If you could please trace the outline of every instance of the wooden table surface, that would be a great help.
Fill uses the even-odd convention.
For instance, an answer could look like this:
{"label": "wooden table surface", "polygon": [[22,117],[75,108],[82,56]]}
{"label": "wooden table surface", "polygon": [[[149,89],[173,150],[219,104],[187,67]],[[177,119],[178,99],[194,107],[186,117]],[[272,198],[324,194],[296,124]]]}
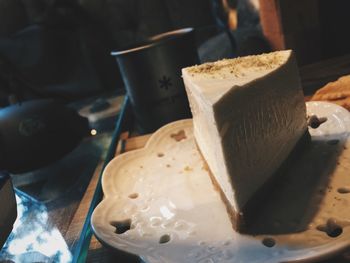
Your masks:
{"label": "wooden table surface", "polygon": [[[350,74],[350,55],[340,57],[327,60],[301,67],[300,72],[301,79],[306,99],[318,89],[327,83],[335,80],[343,75]],[[66,240],[73,248],[77,241],[89,208],[90,203],[98,181],[98,178],[102,168],[102,164],[97,167],[94,175],[91,180],[86,192],[68,229],[66,235]],[[91,241],[87,258],[87,262],[140,262],[137,257],[131,257],[128,255],[121,252],[117,252],[102,246],[100,242],[93,237]],[[127,151],[143,147],[150,135],[129,138],[129,133],[123,133],[120,140],[124,140],[125,147],[125,151]],[[350,262],[350,253],[346,253],[329,261],[322,261],[325,262]],[[121,147],[119,143],[117,150],[116,155],[120,154]]]}

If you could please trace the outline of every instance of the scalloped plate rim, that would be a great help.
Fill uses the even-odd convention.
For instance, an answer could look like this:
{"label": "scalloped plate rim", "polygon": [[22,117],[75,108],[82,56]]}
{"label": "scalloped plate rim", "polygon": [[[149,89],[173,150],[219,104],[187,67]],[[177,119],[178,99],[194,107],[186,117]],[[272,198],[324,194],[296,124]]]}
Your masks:
{"label": "scalloped plate rim", "polygon": [[[114,246],[110,244],[106,241],[99,235],[99,231],[95,227],[96,213],[98,213],[98,210],[102,208],[102,203],[110,201],[117,198],[112,196],[113,193],[108,193],[104,190],[107,188],[106,183],[106,174],[116,165],[124,159],[122,158],[128,158],[128,156],[136,156],[148,151],[151,149],[156,147],[156,143],[153,142],[157,140],[158,135],[163,133],[163,130],[167,130],[172,126],[178,126],[181,122],[188,126],[192,119],[184,119],[169,123],[159,128],[156,132],[152,134],[143,148],[138,149],[127,152],[113,158],[107,165],[104,170],[102,174],[102,188],[105,198],[98,204],[94,210],[90,221],[93,232],[96,237],[100,242],[109,247],[126,253],[133,254],[130,252]],[[337,254],[341,252],[345,251],[350,248],[350,238],[347,243],[345,240],[341,239],[340,242],[333,242],[333,245],[331,247],[327,244],[318,247],[324,247],[326,248],[317,254],[318,255],[308,256],[307,255],[294,258],[284,258],[288,261],[282,261],[284,262],[307,262],[315,260],[322,260],[329,257]],[[305,104],[310,107],[318,107],[318,105],[336,108],[342,112],[342,114],[346,114],[350,116],[350,112],[346,109],[336,104],[330,102],[320,101],[309,101]],[[350,123],[347,123],[348,133],[350,130]],[[142,259],[145,257],[142,255],[134,254]]]}

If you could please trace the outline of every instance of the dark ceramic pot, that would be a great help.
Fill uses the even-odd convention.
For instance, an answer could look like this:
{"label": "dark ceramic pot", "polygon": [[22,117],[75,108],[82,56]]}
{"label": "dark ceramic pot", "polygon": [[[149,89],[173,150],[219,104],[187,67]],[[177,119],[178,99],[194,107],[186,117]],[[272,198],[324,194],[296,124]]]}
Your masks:
{"label": "dark ceramic pot", "polygon": [[137,122],[142,133],[152,132],[167,123],[177,120],[191,117],[191,114],[187,97],[181,75],[181,69],[188,66],[194,65],[199,63],[197,51],[195,44],[194,31],[192,28],[185,28],[157,35],[150,38],[147,42],[125,50],[112,52],[116,59],[120,69],[124,83],[134,111]]}

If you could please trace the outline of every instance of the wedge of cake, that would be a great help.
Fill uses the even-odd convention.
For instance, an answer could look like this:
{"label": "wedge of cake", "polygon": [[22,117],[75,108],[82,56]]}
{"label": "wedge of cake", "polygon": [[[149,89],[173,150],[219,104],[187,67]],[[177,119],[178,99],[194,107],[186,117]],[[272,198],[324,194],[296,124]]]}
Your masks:
{"label": "wedge of cake", "polygon": [[240,232],[244,223],[246,210],[253,204],[258,203],[261,196],[261,190],[272,183],[274,175],[291,153],[301,139],[308,135],[307,128],[306,108],[295,58],[290,50],[218,61],[182,69],[183,77],[193,116],[194,134],[199,149],[209,167],[214,184],[218,187],[227,206],[234,228]]}

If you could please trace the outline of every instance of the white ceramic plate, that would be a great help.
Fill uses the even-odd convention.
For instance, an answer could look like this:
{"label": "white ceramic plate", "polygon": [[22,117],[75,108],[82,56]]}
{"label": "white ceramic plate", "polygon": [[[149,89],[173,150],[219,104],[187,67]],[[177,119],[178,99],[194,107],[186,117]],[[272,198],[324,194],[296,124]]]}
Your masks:
{"label": "white ceramic plate", "polygon": [[339,252],[350,245],[350,157],[348,136],[350,129],[350,115],[348,111],[334,104],[322,102],[307,102],[308,113],[329,119],[317,129],[310,129],[312,143],[303,153],[298,162],[289,170],[285,180],[276,187],[264,204],[251,229],[251,234],[242,235],[233,231],[223,203],[212,185],[211,181],[197,150],[193,136],[191,120],[178,121],[167,125],[158,130],[150,139],[145,148],[123,154],[112,160],[104,171],[102,185],[105,197],[95,210],[91,221],[94,232],[98,239],[112,247],[138,255],[145,261],[151,263],[175,263],[186,262],[190,263],[239,262],[274,262],[317,259]]}

